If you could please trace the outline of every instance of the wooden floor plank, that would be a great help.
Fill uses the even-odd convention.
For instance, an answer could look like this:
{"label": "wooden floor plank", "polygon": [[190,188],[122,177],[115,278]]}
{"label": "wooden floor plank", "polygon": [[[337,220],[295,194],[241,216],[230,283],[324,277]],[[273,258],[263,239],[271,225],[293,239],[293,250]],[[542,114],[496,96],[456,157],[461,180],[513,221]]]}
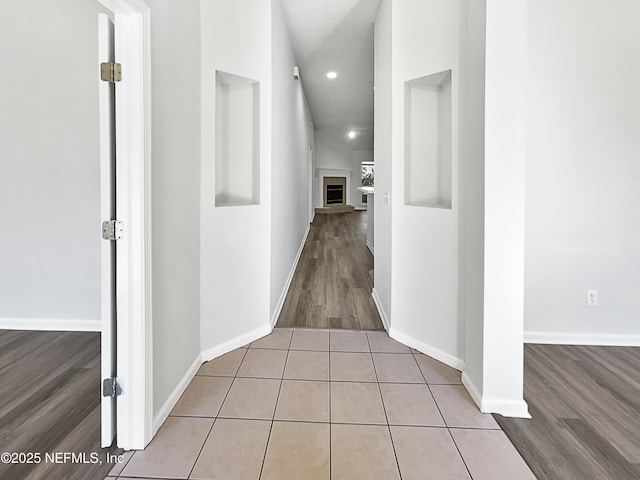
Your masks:
{"label": "wooden floor plank", "polygon": [[383,326],[371,295],[373,281],[369,273],[373,268],[373,256],[366,246],[366,211],[316,216],[311,228],[276,326],[284,327],[331,328],[382,330]]}
{"label": "wooden floor plank", "polygon": [[640,478],[640,348],[545,345],[525,345],[525,398],[532,416],[532,420],[507,418],[495,414],[497,421],[528,464],[539,480],[627,480]]}
{"label": "wooden floor plank", "polygon": [[[0,452],[39,453],[44,461],[39,464],[0,464],[0,478],[13,480],[66,479],[103,479],[113,466],[105,461],[107,452],[114,454],[123,452],[115,448],[105,449],[100,448],[100,334],[89,332],[41,332],[0,330]],[[52,454],[57,452],[84,453],[88,460],[92,454],[97,454],[102,463],[47,463],[43,459],[46,453]]]}

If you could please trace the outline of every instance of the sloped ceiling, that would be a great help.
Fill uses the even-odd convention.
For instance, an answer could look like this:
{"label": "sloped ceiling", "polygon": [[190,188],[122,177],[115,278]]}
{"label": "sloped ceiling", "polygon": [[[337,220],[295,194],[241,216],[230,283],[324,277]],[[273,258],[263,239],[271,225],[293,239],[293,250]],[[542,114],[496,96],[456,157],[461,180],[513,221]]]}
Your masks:
{"label": "sloped ceiling", "polygon": [[[379,7],[380,0],[281,0],[285,18],[288,25],[292,44],[315,126],[342,128],[361,132],[362,137],[372,138],[373,116],[374,21]],[[325,74],[330,71],[337,71],[338,77],[332,81]]]}

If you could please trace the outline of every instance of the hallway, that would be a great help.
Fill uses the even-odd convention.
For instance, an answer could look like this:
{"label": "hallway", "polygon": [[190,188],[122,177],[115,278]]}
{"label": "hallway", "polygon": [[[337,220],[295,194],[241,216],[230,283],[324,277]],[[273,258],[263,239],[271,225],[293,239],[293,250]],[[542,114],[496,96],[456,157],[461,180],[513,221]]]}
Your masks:
{"label": "hallway", "polygon": [[356,211],[351,213],[329,214],[318,214],[313,221],[281,313],[275,327],[335,328],[373,330],[383,330],[383,326],[372,297],[374,258],[366,245],[366,211]]}
{"label": "hallway", "polygon": [[481,414],[460,382],[460,373],[391,339],[383,332],[279,328],[269,335],[203,365],[150,445],[144,450],[128,456],[128,463],[117,467],[110,475],[119,478],[174,478],[178,479],[273,480],[393,480],[456,479],[530,480],[535,478],[491,415]]}

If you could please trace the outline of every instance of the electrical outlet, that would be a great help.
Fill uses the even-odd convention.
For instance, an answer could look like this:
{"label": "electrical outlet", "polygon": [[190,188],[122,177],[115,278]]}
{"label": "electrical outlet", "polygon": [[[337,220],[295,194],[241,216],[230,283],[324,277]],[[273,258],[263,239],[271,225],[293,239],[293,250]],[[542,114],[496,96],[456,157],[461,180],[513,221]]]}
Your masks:
{"label": "electrical outlet", "polygon": [[587,306],[597,306],[598,304],[598,291],[596,290],[587,290],[586,293],[586,302]]}

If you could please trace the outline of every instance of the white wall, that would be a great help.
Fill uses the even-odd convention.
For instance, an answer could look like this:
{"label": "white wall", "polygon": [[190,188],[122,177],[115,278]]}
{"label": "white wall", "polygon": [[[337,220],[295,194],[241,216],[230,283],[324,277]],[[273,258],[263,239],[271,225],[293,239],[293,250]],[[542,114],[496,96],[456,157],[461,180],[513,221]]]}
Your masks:
{"label": "white wall", "polygon": [[[460,348],[458,318],[458,174],[458,111],[460,2],[447,0],[409,0],[392,4],[392,193],[391,197],[393,226],[392,231],[392,325],[390,333],[401,340],[409,339],[427,353],[458,367],[462,365],[463,352]],[[421,207],[405,205],[404,165],[405,81],[452,69],[452,209]]]}
{"label": "white wall", "polygon": [[[79,0],[51,1],[0,2],[0,17],[6,19],[0,31],[0,57],[13,74],[2,77],[0,92],[0,136],[3,147],[0,181],[0,217],[12,230],[0,239],[0,316],[51,321],[51,329],[62,322],[72,329],[75,320],[93,320],[100,329],[100,250],[101,236],[98,119],[97,14],[104,11],[97,2]],[[189,0],[178,5],[168,0],[147,0],[152,12],[152,201],[154,416],[199,355],[199,202],[200,139],[199,1]]]}
{"label": "white wall", "polygon": [[[272,120],[271,97],[272,54],[271,2],[262,0],[215,0],[201,2],[202,76],[201,187],[201,348],[207,358],[241,345],[246,334],[268,334],[270,317],[271,193],[271,124]],[[214,207],[215,167],[215,74],[217,70],[260,81],[260,204],[234,207]]]}
{"label": "white wall", "polygon": [[[526,340],[540,342],[621,344],[640,345],[640,296],[637,288],[640,283],[640,160],[640,66],[637,61],[640,56],[640,4],[632,0],[595,0],[590,2],[537,0],[529,3],[528,42],[529,47],[528,82],[529,107],[527,121],[525,319]],[[586,289],[598,289],[599,306],[586,307]]]}
{"label": "white wall", "polygon": [[[483,361],[483,383],[481,392],[476,392],[476,399],[484,412],[496,412],[508,416],[528,416],[527,406],[523,399],[523,307],[524,285],[524,179],[526,123],[526,62],[527,0],[487,0],[486,20],[485,109],[484,288]],[[469,388],[468,378],[462,378]]]}
{"label": "white wall", "polygon": [[235,206],[259,203],[260,164],[259,159],[260,137],[259,97],[260,99],[259,82],[247,78],[216,71],[216,124],[215,141],[216,145],[215,162],[216,191],[215,196],[216,206]]}
{"label": "white wall", "polygon": [[461,12],[460,99],[460,116],[459,133],[461,141],[459,148],[459,229],[458,236],[459,254],[458,295],[459,331],[464,333],[459,340],[460,347],[464,348],[465,374],[479,392],[483,389],[484,268],[484,179],[485,53],[485,27],[486,5],[484,1],[466,1],[461,3]]}
{"label": "white wall", "polygon": [[[434,0],[410,0],[394,3],[382,1],[376,25],[376,199],[381,208],[375,224],[387,223],[376,231],[376,284],[374,295],[380,308],[389,318],[391,336],[463,371],[464,384],[483,411],[513,416],[528,416],[522,396],[523,368],[522,319],[524,230],[524,132],[525,106],[524,83],[526,12],[522,1],[492,0],[485,10],[485,2]],[[404,145],[405,81],[452,69],[452,196],[451,209],[405,205]],[[390,186],[391,215],[385,212],[385,194]],[[391,230],[391,246],[377,246]],[[391,273],[378,272],[378,264],[391,265]],[[383,72],[390,64],[392,73],[390,83]],[[391,295],[384,296],[390,283]]]}
{"label": "white wall", "polygon": [[283,17],[279,0],[273,0],[272,5],[272,48],[273,52],[272,65],[273,70],[272,151],[272,179],[270,307],[272,325],[276,322],[286,295],[286,290],[294,272],[296,258],[302,246],[309,227],[309,147],[315,150],[313,125],[301,81],[293,79],[293,67],[296,63],[294,58],[287,28]]}
{"label": "white wall", "polygon": [[375,172],[375,195],[373,196],[375,204],[374,239],[375,248],[374,267],[374,285],[373,296],[385,326],[389,330],[392,303],[391,292],[391,233],[392,229],[390,196],[392,177],[392,146],[391,141],[392,129],[391,88],[392,74],[392,17],[391,0],[382,0],[374,26],[374,77],[375,81],[374,102],[375,131],[374,150]]}
{"label": "white wall", "polygon": [[200,237],[200,41],[199,0],[189,0],[178,3],[168,0],[146,0],[151,9],[152,97],[152,185],[153,355],[154,418],[171,400],[177,386],[200,356]]}
{"label": "white wall", "polygon": [[316,127],[315,132],[316,149],[314,160],[314,192],[315,206],[323,207],[323,194],[319,187],[318,173],[317,169],[321,168],[330,169],[344,169],[349,170],[351,188],[349,192],[349,202],[355,207],[364,207],[361,201],[361,195],[356,189],[361,183],[361,162],[365,160],[369,161],[373,160],[373,131],[365,129],[358,130],[356,138],[348,139],[348,131],[342,128],[332,127]]}
{"label": "white wall", "polygon": [[100,328],[100,246],[101,238],[98,118],[97,15],[105,10],[95,1],[67,0],[54,3],[42,0],[25,0],[18,2],[0,2],[0,55],[5,73],[0,80],[0,218],[5,229],[0,241],[0,322],[27,326],[40,323],[41,327],[61,325]]}

